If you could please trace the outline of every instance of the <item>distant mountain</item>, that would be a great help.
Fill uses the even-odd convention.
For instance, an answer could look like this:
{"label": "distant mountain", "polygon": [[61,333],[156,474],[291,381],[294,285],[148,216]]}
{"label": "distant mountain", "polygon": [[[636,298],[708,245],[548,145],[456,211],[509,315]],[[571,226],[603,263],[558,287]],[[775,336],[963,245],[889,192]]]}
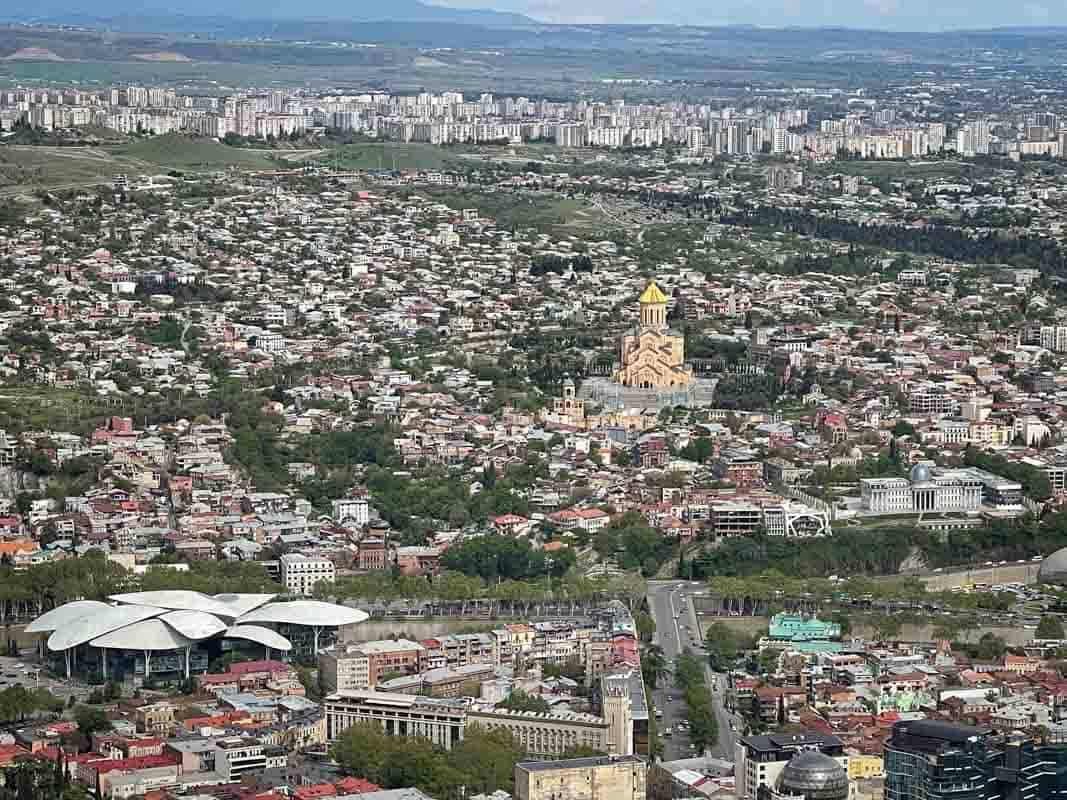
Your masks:
{"label": "distant mountain", "polygon": [[[357,22],[448,23],[495,27],[533,26],[535,21],[520,14],[483,9],[460,9],[434,5],[415,0],[307,0],[297,3],[285,0],[185,0],[181,5],[180,15],[186,17],[220,17],[238,20],[257,19]],[[169,0],[6,0],[0,13],[0,19],[11,21],[42,21],[57,22],[106,21],[113,18],[136,17],[172,17],[176,15],[174,3]]]}

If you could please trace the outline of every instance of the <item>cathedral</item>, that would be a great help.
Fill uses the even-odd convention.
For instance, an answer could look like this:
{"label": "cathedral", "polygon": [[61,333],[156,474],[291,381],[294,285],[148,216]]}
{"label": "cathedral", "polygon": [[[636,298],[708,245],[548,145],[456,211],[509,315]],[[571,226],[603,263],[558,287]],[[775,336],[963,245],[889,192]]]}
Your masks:
{"label": "cathedral", "polygon": [[613,375],[614,381],[626,387],[645,389],[674,391],[687,389],[694,381],[692,370],[684,364],[684,337],[671,330],[667,324],[667,308],[668,298],[653,280],[647,286],[639,298],[640,310],[640,323],[638,327],[623,336],[621,342],[620,360],[621,366]]}

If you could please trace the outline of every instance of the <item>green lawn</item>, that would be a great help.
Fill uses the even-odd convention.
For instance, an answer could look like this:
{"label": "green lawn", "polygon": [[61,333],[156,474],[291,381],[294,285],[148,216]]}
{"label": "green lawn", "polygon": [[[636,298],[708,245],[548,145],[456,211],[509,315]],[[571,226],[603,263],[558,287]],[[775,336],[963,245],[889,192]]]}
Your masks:
{"label": "green lawn", "polygon": [[495,192],[433,190],[428,193],[434,199],[457,209],[476,208],[480,214],[494,219],[498,226],[505,229],[527,227],[564,234],[571,233],[576,234],[611,226],[610,222],[600,211],[584,200],[546,194]]}
{"label": "green lawn", "polygon": [[324,167],[358,171],[383,169],[388,170],[441,170],[451,158],[450,151],[434,145],[415,143],[380,143],[374,142],[339,146],[318,157],[318,160]]}
{"label": "green lawn", "polygon": [[33,430],[67,429],[91,425],[91,420],[104,418],[112,410],[97,398],[66,389],[29,386],[25,387],[0,387],[0,423],[7,431],[28,429]]}
{"label": "green lawn", "polygon": [[39,187],[107,180],[122,169],[117,169],[112,159],[104,155],[91,153],[82,148],[20,147],[0,147],[0,189],[30,192]]}
{"label": "green lawn", "polygon": [[0,146],[0,193],[29,192],[42,188],[106,183],[116,174],[146,175],[175,170],[191,172],[215,172],[232,168],[244,170],[265,170],[286,168],[270,157],[270,152],[234,148],[209,140],[176,135],[169,135],[110,146],[87,147],[25,146]]}
{"label": "green lawn", "polygon": [[140,140],[107,148],[108,152],[118,159],[144,163],[166,169],[197,171],[214,171],[235,168],[249,170],[265,170],[279,168],[278,163],[271,158],[269,152],[235,148],[207,139],[200,139],[174,134]]}

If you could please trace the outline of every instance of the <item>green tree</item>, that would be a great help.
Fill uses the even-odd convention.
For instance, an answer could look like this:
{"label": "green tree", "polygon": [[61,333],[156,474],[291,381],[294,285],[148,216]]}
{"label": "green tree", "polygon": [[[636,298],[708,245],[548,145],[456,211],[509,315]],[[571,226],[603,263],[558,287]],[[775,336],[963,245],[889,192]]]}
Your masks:
{"label": "green tree", "polygon": [[641,664],[644,682],[653,689],[657,688],[660,680],[669,674],[668,664],[662,648],[658,645],[650,645],[643,650]]}
{"label": "green tree", "polygon": [[1046,614],[1042,616],[1035,632],[1035,638],[1040,639],[1053,640],[1063,640],[1065,636],[1064,628],[1060,617]]}
{"label": "green tree", "polygon": [[889,615],[881,615],[873,621],[873,628],[878,638],[882,641],[888,641],[896,639],[899,635],[902,628],[902,624],[899,618]]}
{"label": "green tree", "polygon": [[497,708],[502,708],[513,711],[528,711],[542,713],[548,713],[550,710],[550,705],[542,698],[538,696],[530,694],[521,689],[514,689],[506,699],[496,705]]}
{"label": "green tree", "polygon": [[78,726],[78,730],[86,736],[91,738],[93,734],[99,731],[105,731],[111,729],[111,724],[105,712],[101,709],[85,705],[79,705],[74,708],[74,718]]}

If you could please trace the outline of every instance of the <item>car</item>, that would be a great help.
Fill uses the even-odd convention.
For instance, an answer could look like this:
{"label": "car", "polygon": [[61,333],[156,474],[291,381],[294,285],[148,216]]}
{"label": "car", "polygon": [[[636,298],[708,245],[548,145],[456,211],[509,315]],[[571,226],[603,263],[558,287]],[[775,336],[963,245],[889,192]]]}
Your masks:
{"label": "car", "polygon": [[663,713],[660,709],[655,712],[655,716],[658,720],[663,718]]}
{"label": "car", "polygon": [[670,728],[666,728],[662,734],[663,738],[669,738],[673,736],[672,732]]}

